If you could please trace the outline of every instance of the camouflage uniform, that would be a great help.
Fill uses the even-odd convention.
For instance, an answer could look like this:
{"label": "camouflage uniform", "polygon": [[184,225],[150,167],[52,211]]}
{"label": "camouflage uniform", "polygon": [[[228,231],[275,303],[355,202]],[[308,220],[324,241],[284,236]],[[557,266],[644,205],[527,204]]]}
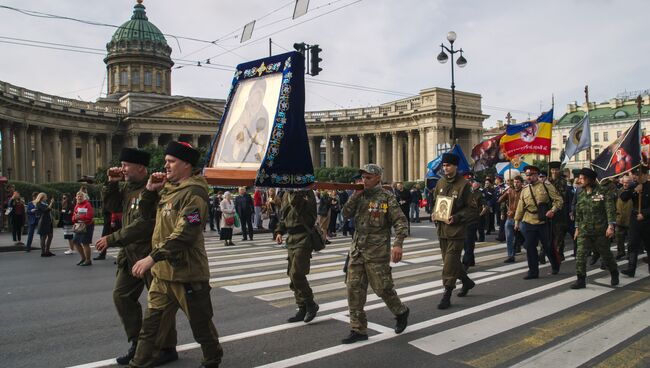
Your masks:
{"label": "camouflage uniform", "polygon": [[288,234],[286,241],[288,252],[288,266],[287,271],[290,281],[290,288],[294,293],[296,303],[299,308],[304,308],[306,304],[313,301],[313,293],[306,276],[310,271],[310,262],[312,250],[311,234],[316,221],[316,202],[313,189],[296,191],[288,191],[283,195],[280,212],[280,218],[275,231],[276,234]]}
{"label": "camouflage uniform", "polygon": [[[393,314],[398,315],[405,313],[408,309],[400,300],[395,290],[390,266],[391,248],[391,225],[395,230],[395,240],[392,247],[402,247],[403,241],[407,236],[408,232],[407,220],[394,195],[378,185],[373,188],[364,190],[362,194],[355,194],[348,200],[343,208],[343,218],[353,218],[356,226],[350,251],[350,259],[347,271],[347,290],[351,330],[363,335],[367,335],[367,321],[364,306],[366,301],[368,283],[377,295],[384,301]],[[376,165],[366,165],[372,168],[366,171],[375,174],[370,170],[377,167],[379,176],[382,169]]]}
{"label": "camouflage uniform", "polygon": [[447,224],[440,221],[436,221],[436,225],[442,256],[443,263],[442,280],[446,289],[455,289],[457,279],[467,279],[467,274],[461,262],[461,252],[463,251],[467,225],[477,220],[478,208],[479,203],[472,199],[470,184],[457,173],[453,178],[442,177],[437,183],[434,192],[434,196],[442,195],[454,198],[451,214],[454,220],[453,224]]}
{"label": "camouflage uniform", "polygon": [[[188,318],[194,338],[201,346],[203,353],[203,364],[208,367],[215,367],[220,364],[223,351],[218,339],[217,331],[212,321],[213,311],[210,295],[209,272],[208,261],[204,243],[203,229],[208,216],[208,189],[206,180],[199,176],[193,176],[178,184],[166,183],[160,193],[152,242],[153,251],[149,254],[156,262],[151,270],[153,278],[148,297],[148,306],[134,359],[130,362],[132,367],[149,367],[153,365],[154,341],[157,337],[162,316],[171,313],[175,314],[180,306]],[[146,190],[142,193],[142,201],[146,203],[155,203],[158,199],[158,193]]]}
{"label": "camouflage uniform", "polygon": [[615,198],[616,193],[600,185],[596,185],[590,193],[583,189],[578,196],[576,207],[576,227],[578,230],[576,264],[576,274],[583,277],[586,276],[586,258],[589,250],[596,248],[610,272],[617,272],[617,266],[610,249],[610,242],[605,235],[608,225],[615,223]]}
{"label": "camouflage uniform", "polygon": [[[109,182],[103,189],[103,207],[110,212],[121,212],[123,225],[121,229],[109,235],[107,241],[109,247],[120,247],[116,262],[118,266],[113,294],[113,300],[129,341],[137,340],[142,324],[142,308],[139,299],[145,286],[149,289],[152,279],[151,272],[146,272],[143,279],[134,277],[131,273],[131,269],[136,262],[145,257],[151,252],[151,236],[155,223],[155,208],[140,208],[141,194],[146,184],[146,179],[139,182]],[[174,315],[166,315],[161,322],[160,334],[157,339],[157,347],[169,349],[175,348],[177,342]]]}
{"label": "camouflage uniform", "polygon": [[616,209],[616,231],[617,255],[623,256],[626,254],[625,245],[625,240],[628,235],[630,225],[630,221],[633,207],[633,201],[624,201],[620,198],[620,194],[625,190],[622,188],[617,192]]}
{"label": "camouflage uniform", "polygon": [[[553,240],[558,250],[560,256],[563,260],[563,256],[565,247],[565,238],[568,227],[568,215],[563,207],[561,210],[556,213],[551,222],[553,230]],[[557,179],[549,178],[549,183],[553,185],[558,195],[566,202],[567,183],[564,177],[561,176]]]}

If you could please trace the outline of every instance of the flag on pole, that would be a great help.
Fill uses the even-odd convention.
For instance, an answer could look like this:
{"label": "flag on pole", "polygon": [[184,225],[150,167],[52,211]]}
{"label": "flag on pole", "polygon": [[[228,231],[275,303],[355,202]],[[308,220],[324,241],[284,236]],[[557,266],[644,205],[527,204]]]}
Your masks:
{"label": "flag on pole", "polygon": [[580,122],[579,122],[570,130],[564,151],[565,155],[563,162],[565,164],[578,153],[589,148],[591,145],[591,139],[589,121],[589,114],[587,113]]}
{"label": "flag on pole", "polygon": [[501,134],[481,142],[474,147],[471,152],[471,158],[475,161],[474,168],[475,171],[481,171],[489,167],[493,167],[497,163],[505,159],[499,149],[499,142],[505,133],[501,133]]}
{"label": "flag on pole", "polygon": [[596,172],[599,180],[615,177],[626,173],[637,167],[641,162],[641,145],[640,122],[638,119],[634,124],[619,137],[592,161],[591,165]]}
{"label": "flag on pole", "polygon": [[548,111],[537,118],[537,119],[519,124],[510,124],[506,126],[506,134],[501,138],[500,143],[502,152],[508,157],[525,154],[535,154],[550,155],[551,149],[551,142],[553,119],[553,108]]}
{"label": "flag on pole", "polygon": [[[457,169],[458,173],[462,175],[463,174],[471,171],[470,166],[461,148],[457,143],[446,153],[450,153],[459,156],[459,163]],[[435,159],[431,161],[427,164],[427,172],[425,178],[441,177],[440,172],[442,168],[442,154]]]}

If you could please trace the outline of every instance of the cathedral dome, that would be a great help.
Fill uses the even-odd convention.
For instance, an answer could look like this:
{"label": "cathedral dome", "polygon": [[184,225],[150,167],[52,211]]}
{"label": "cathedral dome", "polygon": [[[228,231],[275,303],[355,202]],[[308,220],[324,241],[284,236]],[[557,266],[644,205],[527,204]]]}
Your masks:
{"label": "cathedral dome", "polygon": [[135,6],[131,19],[120,26],[114,34],[111,40],[112,42],[127,41],[132,41],[136,40],[143,41],[149,41],[158,42],[167,45],[167,42],[163,34],[154,24],[149,21],[145,11],[145,6],[141,4],[143,0],[139,0]]}

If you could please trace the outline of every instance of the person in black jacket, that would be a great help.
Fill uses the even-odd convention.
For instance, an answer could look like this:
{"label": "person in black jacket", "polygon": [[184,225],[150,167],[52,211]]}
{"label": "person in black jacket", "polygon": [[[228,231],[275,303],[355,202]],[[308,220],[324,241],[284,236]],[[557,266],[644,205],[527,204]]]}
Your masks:
{"label": "person in black jacket", "polygon": [[254,213],[254,206],[252,197],[246,191],[246,187],[239,187],[239,195],[235,199],[235,205],[236,211],[240,219],[241,226],[243,239],[241,240],[245,241],[249,239],[253,241],[253,236],[252,217]]}
{"label": "person in black jacket", "polygon": [[[631,200],[633,204],[629,228],[629,248],[627,269],[622,270],[621,273],[629,277],[635,276],[639,253],[643,252],[644,247],[646,252],[650,254],[650,183],[648,180],[647,168],[641,166],[634,172],[636,185],[630,186],[628,190],[623,190],[620,194],[621,201],[627,201]],[[650,263],[648,267],[650,272]]]}
{"label": "person in black jacket", "polygon": [[411,196],[408,190],[403,187],[403,183],[399,182],[395,183],[395,188],[394,192],[398,203],[407,220],[409,235],[410,233],[410,227],[411,219],[409,215],[409,212],[411,200]]}

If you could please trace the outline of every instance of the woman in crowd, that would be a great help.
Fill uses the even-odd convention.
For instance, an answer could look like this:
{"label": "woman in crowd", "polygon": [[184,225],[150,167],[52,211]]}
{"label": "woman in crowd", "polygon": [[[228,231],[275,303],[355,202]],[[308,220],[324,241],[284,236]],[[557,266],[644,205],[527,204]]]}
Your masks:
{"label": "woman in crowd", "polygon": [[278,216],[280,208],[281,202],[280,204],[280,199],[276,194],[276,188],[269,188],[267,193],[266,212],[269,218],[269,222],[268,227],[273,235],[278,222]]}
{"label": "woman in crowd", "polygon": [[38,223],[39,217],[37,217],[37,210],[34,201],[37,197],[39,193],[34,191],[32,194],[31,201],[27,203],[26,211],[28,227],[28,235],[26,247],[26,252],[30,252],[34,234],[36,230]]}
{"label": "woman in crowd", "polygon": [[226,191],[223,196],[223,198],[220,203],[220,208],[222,215],[222,221],[220,231],[220,240],[224,240],[226,246],[230,246],[235,245],[232,241],[232,237],[236,211],[234,202],[232,199],[232,194],[228,191]]}
{"label": "woman in crowd", "polygon": [[33,202],[36,207],[36,213],[39,218],[37,226],[37,232],[40,236],[41,252],[41,257],[47,257],[54,256],[54,253],[50,252],[50,248],[53,236],[53,220],[51,212],[54,201],[49,201],[46,193],[40,192]]}
{"label": "woman in crowd", "polygon": [[10,222],[12,225],[12,234],[13,240],[16,245],[21,245],[25,244],[21,241],[22,233],[22,229],[24,225],[25,217],[25,204],[18,191],[14,191],[12,196],[8,203],[9,211]]}
{"label": "woman in crowd", "polygon": [[70,248],[63,253],[69,256],[75,252],[75,248],[72,240],[74,235],[72,230],[73,224],[72,217],[74,210],[74,206],[73,201],[69,193],[65,193],[62,197],[61,209],[60,216],[60,225],[63,229],[63,234],[65,241],[66,239]]}
{"label": "woman in crowd", "polygon": [[76,195],[76,199],[77,203],[74,208],[72,219],[74,224],[73,229],[74,233],[73,242],[81,256],[81,261],[76,265],[83,266],[88,266],[92,265],[90,244],[92,243],[92,240],[94,228],[94,219],[93,221],[94,211],[92,205],[89,200],[88,194],[80,190]]}

